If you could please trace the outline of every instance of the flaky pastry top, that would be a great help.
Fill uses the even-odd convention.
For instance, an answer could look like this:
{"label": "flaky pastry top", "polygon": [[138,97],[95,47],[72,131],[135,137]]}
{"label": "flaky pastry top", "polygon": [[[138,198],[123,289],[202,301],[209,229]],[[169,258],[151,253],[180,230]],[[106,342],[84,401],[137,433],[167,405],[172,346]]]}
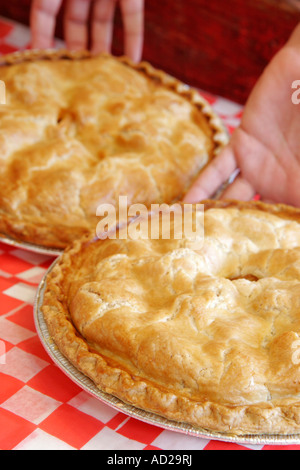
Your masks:
{"label": "flaky pastry top", "polygon": [[103,203],[117,204],[120,195],[128,196],[128,204],[142,203],[148,206],[153,202],[169,202],[180,199],[199,172],[213,157],[224,141],[220,124],[207,103],[193,91],[147,64],[134,65],[125,59],[117,59],[107,55],[94,57],[87,54],[73,56],[65,52],[46,53],[33,54],[33,58],[28,54],[0,67],[0,79],[6,83],[6,105],[0,106],[0,231],[32,243],[61,248],[89,230],[95,230],[97,222],[96,215],[97,207]]}
{"label": "flaky pastry top", "polygon": [[103,389],[135,405],[177,420],[220,431],[235,433],[281,433],[300,432],[299,400],[300,382],[300,211],[283,206],[270,206],[260,203],[231,203],[207,201],[204,221],[205,233],[203,246],[196,250],[191,248],[189,239],[175,240],[83,240],[67,251],[55,267],[48,280],[43,309],[44,315],[54,339],[65,354]]}

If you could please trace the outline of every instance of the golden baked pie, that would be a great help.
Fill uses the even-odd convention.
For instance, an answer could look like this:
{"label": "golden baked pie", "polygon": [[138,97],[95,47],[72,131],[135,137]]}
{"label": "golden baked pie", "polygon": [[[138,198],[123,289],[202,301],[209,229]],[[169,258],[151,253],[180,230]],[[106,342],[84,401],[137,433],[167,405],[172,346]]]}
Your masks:
{"label": "golden baked pie", "polygon": [[204,201],[204,238],[202,246],[192,250],[188,239],[91,239],[87,235],[67,249],[47,277],[42,311],[51,336],[61,352],[102,390],[140,408],[178,422],[188,423],[200,428],[237,435],[254,434],[300,434],[300,210],[282,205],[268,205],[260,202]]}
{"label": "golden baked pie", "polygon": [[127,196],[129,205],[134,202],[149,205],[154,202],[172,202],[181,198],[201,170],[219,151],[227,141],[227,135],[220,121],[206,101],[195,91],[146,63],[135,65],[125,58],[118,59],[108,55],[92,56],[88,53],[29,51],[0,58],[0,79],[6,83],[6,105],[0,106],[0,232],[18,240],[52,248],[62,248],[88,231],[95,229],[97,223],[96,210],[101,203],[117,204],[120,195]]}

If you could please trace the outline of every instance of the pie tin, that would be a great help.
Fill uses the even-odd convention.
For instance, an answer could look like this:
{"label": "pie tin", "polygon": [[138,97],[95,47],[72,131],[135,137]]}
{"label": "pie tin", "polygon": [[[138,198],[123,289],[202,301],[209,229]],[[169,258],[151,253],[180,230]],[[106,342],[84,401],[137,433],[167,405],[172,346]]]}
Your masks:
{"label": "pie tin", "polygon": [[28,251],[33,252],[38,254],[47,255],[51,257],[57,257],[61,255],[63,251],[64,250],[53,249],[55,248],[49,248],[27,242],[17,240],[9,237],[0,233],[0,242],[1,242],[10,246]]}
{"label": "pie tin", "polygon": [[123,413],[128,416],[163,429],[183,434],[208,440],[213,440],[248,445],[300,445],[300,435],[282,435],[278,434],[248,435],[232,435],[228,433],[215,432],[197,427],[186,423],[176,422],[126,403],[114,396],[100,390],[94,383],[94,382],[82,373],[62,354],[54,342],[50,334],[41,309],[43,304],[45,291],[47,284],[47,277],[61,258],[57,258],[47,271],[38,288],[34,305],[34,319],[37,333],[45,349],[57,367],[67,376],[82,389],[97,399],[116,410]]}

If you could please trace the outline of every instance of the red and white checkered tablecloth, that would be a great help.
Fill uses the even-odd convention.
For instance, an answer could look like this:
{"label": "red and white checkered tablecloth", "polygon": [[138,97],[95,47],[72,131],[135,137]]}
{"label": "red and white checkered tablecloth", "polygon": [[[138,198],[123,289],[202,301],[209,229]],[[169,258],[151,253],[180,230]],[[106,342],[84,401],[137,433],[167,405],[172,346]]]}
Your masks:
{"label": "red and white checkered tablecloth", "polygon": [[[33,314],[33,305],[38,286],[47,269],[54,262],[52,257],[34,253],[0,243],[0,450],[67,450],[71,449],[92,450],[158,450],[162,451],[189,450],[214,450],[269,449],[270,446],[250,446],[211,440],[190,436],[167,430],[143,422],[119,412],[90,395],[67,377],[53,362],[46,352],[36,332]],[[0,53],[4,54],[23,49],[30,48],[30,33],[28,28],[0,17]],[[239,124],[243,108],[235,103],[203,93],[231,131]],[[300,449],[300,446],[285,446],[284,449]]]}

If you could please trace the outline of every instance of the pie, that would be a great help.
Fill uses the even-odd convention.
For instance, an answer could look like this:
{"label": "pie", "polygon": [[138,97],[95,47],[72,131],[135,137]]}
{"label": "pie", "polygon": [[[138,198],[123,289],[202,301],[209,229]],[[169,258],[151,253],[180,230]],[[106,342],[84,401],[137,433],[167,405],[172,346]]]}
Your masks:
{"label": "pie", "polygon": [[91,238],[90,234],[76,241],[64,252],[48,275],[41,310],[51,337],[59,349],[77,369],[87,376],[102,390],[136,407],[180,423],[186,423],[197,428],[233,435],[300,434],[300,210],[284,205],[269,205],[262,202],[204,201],[204,237],[202,245],[192,249],[189,238],[151,239]]}
{"label": "pie", "polygon": [[228,141],[227,135],[220,120],[199,93],[146,63],[135,65],[125,58],[115,58],[109,55],[92,56],[89,52],[74,53],[63,51],[27,51],[0,58],[0,79],[6,83],[7,105],[0,105],[0,143],[1,147],[0,166],[0,233],[17,240],[51,248],[64,249],[69,243],[95,228],[98,220],[96,214],[98,206],[104,203],[117,204],[119,196],[127,196],[128,204],[141,203],[148,206],[152,203],[169,203],[180,200],[199,173]]}

